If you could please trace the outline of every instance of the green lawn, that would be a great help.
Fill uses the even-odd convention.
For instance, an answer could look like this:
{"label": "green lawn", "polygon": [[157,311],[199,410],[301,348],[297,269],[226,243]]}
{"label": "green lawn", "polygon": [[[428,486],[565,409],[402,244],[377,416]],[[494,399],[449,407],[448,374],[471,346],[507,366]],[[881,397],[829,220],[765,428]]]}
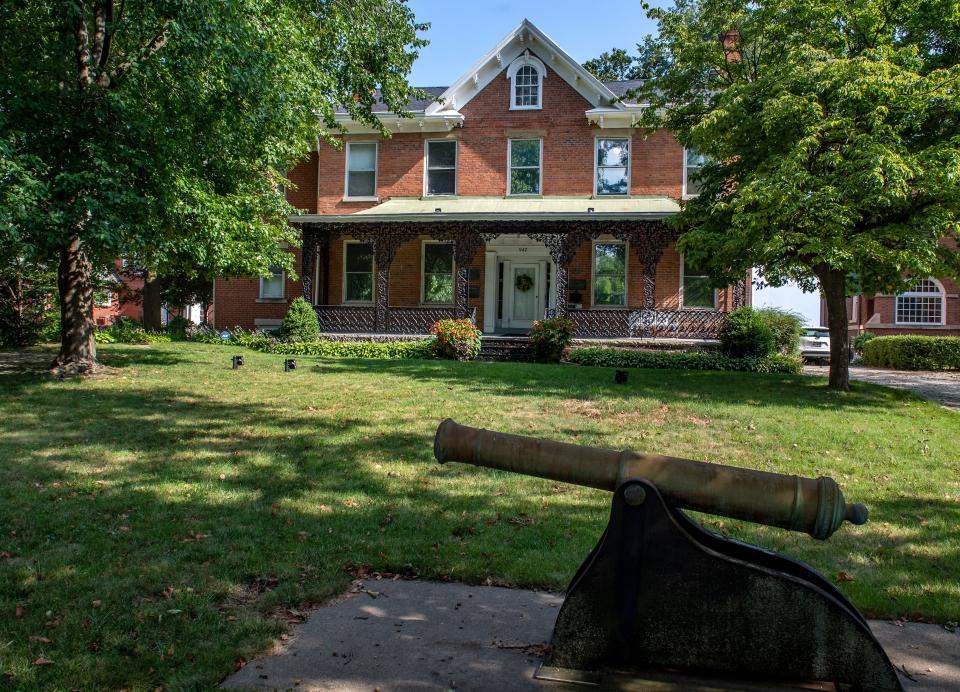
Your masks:
{"label": "green lawn", "polygon": [[109,346],[100,351],[113,373],[100,378],[59,383],[31,374],[0,373],[0,688],[206,688],[264,648],[307,608],[344,589],[359,568],[434,578],[563,588],[606,524],[608,494],[504,473],[432,461],[432,435],[441,419],[450,416],[462,423],[612,448],[626,447],[780,472],[835,476],[849,499],[868,504],[872,521],[863,527],[845,526],[827,543],[778,530],[703,517],[708,526],[798,557],[827,574],[869,615],[958,621],[960,611],[960,416],[904,393],[856,383],[848,396],[827,392],[822,380],[793,376],[636,370],[626,386],[613,385],[611,370],[560,366],[414,361],[323,361],[300,357],[298,371],[282,373],[282,357],[245,351],[245,368],[230,370],[231,348],[167,343],[151,347]]}

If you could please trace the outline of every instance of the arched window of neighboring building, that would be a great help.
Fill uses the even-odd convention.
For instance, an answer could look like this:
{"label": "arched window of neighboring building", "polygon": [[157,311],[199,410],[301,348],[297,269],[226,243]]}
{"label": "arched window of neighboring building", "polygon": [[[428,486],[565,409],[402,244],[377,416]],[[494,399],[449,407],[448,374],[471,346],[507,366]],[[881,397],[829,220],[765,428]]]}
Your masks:
{"label": "arched window of neighboring building", "polygon": [[896,296],[896,310],[895,319],[897,324],[913,324],[917,325],[938,324],[944,324],[945,308],[945,292],[941,283],[932,277],[918,281],[911,286],[909,290]]}
{"label": "arched window of neighboring building", "polygon": [[542,109],[543,81],[545,74],[545,67],[542,62],[535,57],[526,52],[511,64],[508,70],[508,77],[511,82],[511,97],[510,110]]}

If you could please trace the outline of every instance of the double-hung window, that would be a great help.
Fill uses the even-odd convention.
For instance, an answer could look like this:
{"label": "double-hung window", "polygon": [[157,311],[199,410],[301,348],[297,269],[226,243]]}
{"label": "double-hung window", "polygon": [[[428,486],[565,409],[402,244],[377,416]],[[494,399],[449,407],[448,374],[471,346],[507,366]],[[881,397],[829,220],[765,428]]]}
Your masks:
{"label": "double-hung window", "polygon": [[374,298],[374,251],[371,243],[355,242],[346,242],[344,253],[344,302],[351,303],[371,303]]}
{"label": "double-hung window", "polygon": [[685,308],[702,309],[716,309],[716,290],[712,287],[710,277],[707,273],[688,260],[684,257],[682,267],[681,307]]}
{"label": "double-hung window", "polygon": [[423,247],[423,295],[422,299],[424,304],[454,304],[454,247],[452,243],[440,242],[424,242]]}
{"label": "double-hung window", "polygon": [[260,298],[264,300],[281,300],[284,296],[284,291],[285,275],[283,269],[277,266],[271,266],[269,276],[261,277],[260,282]]}
{"label": "double-hung window", "polygon": [[346,198],[361,199],[369,199],[376,198],[377,156],[378,146],[376,142],[347,142],[346,147]]}
{"label": "double-hung window", "polygon": [[508,154],[510,167],[508,195],[534,195],[541,194],[542,152],[542,139],[516,139],[509,141]]}
{"label": "double-hung window", "polygon": [[625,243],[619,242],[599,242],[594,245],[594,253],[593,306],[626,306],[626,296],[627,250]]}
{"label": "double-hung window", "polygon": [[426,195],[456,195],[457,144],[456,140],[426,141]]}
{"label": "double-hung window", "polygon": [[617,138],[615,139],[597,139],[596,164],[596,187],[595,191],[597,195],[625,195],[629,193],[629,146],[630,140],[625,138]]}
{"label": "double-hung window", "polygon": [[940,284],[932,279],[923,279],[913,284],[908,291],[896,296],[896,313],[895,318],[897,324],[942,324],[944,315],[944,304],[945,294]]}
{"label": "double-hung window", "polygon": [[684,149],[684,169],[683,192],[683,197],[694,197],[698,195],[701,190],[699,178],[700,172],[706,162],[706,158],[695,151],[690,149]]}

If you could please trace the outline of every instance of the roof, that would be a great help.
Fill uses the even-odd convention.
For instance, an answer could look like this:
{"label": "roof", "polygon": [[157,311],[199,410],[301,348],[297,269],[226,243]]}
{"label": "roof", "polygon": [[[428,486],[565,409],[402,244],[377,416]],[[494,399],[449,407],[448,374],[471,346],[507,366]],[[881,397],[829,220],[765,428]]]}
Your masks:
{"label": "roof", "polygon": [[315,214],[290,216],[292,223],[348,223],[450,221],[479,220],[526,220],[621,219],[650,219],[667,217],[681,211],[675,199],[664,196],[625,197],[619,198],[565,197],[478,197],[393,198],[372,207],[348,214]]}

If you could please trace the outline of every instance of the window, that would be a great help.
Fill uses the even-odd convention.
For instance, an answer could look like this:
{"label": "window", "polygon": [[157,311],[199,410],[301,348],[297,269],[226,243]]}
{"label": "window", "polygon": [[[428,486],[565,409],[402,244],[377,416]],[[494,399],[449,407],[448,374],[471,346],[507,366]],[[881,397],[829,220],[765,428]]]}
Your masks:
{"label": "window", "polygon": [[708,309],[716,309],[716,290],[711,286],[710,277],[706,272],[683,258],[682,266],[681,301],[681,308]]}
{"label": "window", "polygon": [[596,243],[594,247],[593,305],[598,306],[626,306],[626,245],[622,243]]}
{"label": "window", "polygon": [[698,177],[701,170],[707,159],[693,150],[685,149],[683,192],[683,197],[690,197],[697,196],[700,192],[700,184]]}
{"label": "window", "polygon": [[525,53],[519,57],[509,66],[507,74],[511,82],[510,110],[516,110],[542,109],[543,81],[546,71],[542,62],[527,51]]}
{"label": "window", "polygon": [[260,278],[260,298],[266,300],[279,300],[284,298],[284,290],[285,278],[283,269],[276,266],[270,266],[270,276]]}
{"label": "window", "polygon": [[422,302],[426,304],[454,304],[454,247],[452,243],[424,242],[423,247],[423,285]]}
{"label": "window", "polygon": [[348,142],[346,146],[346,198],[370,199],[376,197],[377,142]]}
{"label": "window", "polygon": [[443,141],[426,141],[426,195],[456,195],[456,187],[457,143],[454,139]]}
{"label": "window", "polygon": [[526,140],[509,140],[509,155],[510,170],[508,195],[536,194],[540,194],[541,188],[541,167],[542,139],[528,139]]}
{"label": "window", "polygon": [[374,295],[374,251],[371,243],[347,242],[345,246],[344,257],[345,277],[344,282],[344,302],[357,302],[368,303],[373,301]]}
{"label": "window", "polygon": [[625,195],[629,193],[629,139],[598,139],[596,154],[596,187],[595,194],[600,195]]}
{"label": "window", "polygon": [[923,279],[915,283],[907,292],[897,295],[896,300],[896,324],[943,324],[945,294],[941,285],[935,279]]}

